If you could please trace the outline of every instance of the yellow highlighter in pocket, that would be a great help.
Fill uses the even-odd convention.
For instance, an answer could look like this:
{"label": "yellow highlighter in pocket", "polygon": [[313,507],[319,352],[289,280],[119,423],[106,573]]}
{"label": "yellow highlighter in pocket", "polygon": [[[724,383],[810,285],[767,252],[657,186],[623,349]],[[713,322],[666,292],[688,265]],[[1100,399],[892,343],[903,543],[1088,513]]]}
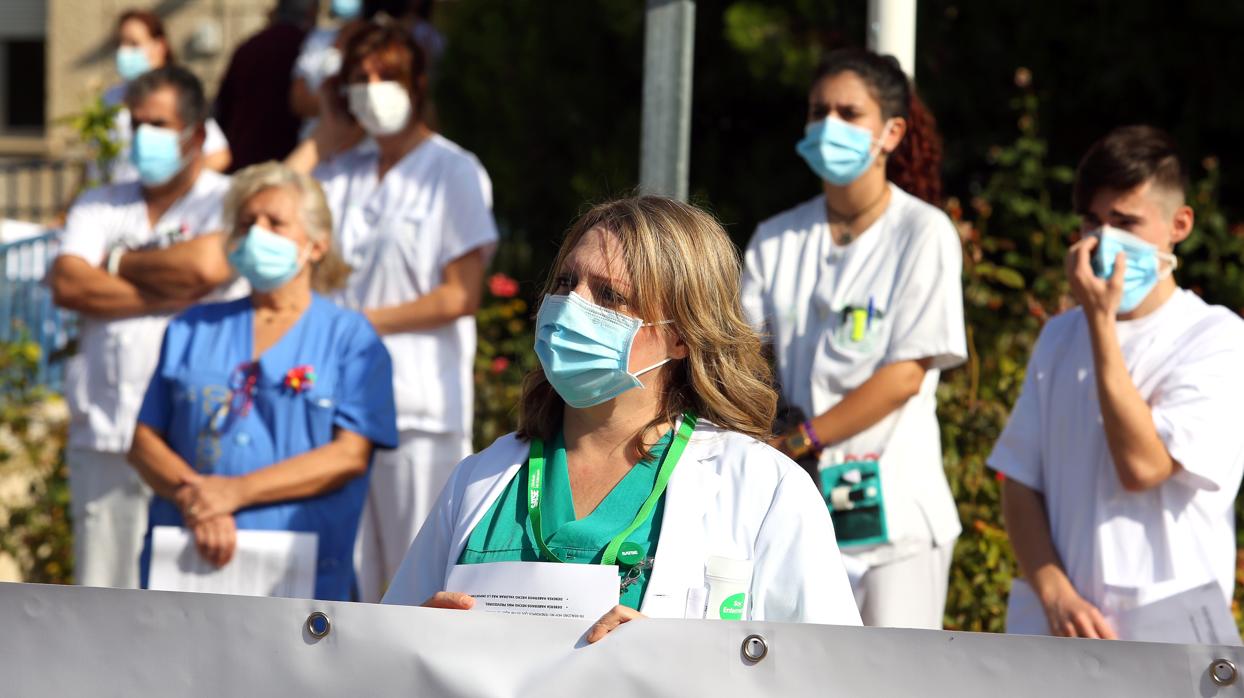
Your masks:
{"label": "yellow highlighter in pocket", "polygon": [[863,340],[869,323],[868,312],[866,309],[858,308],[851,309],[851,320],[852,324],[851,333],[851,341],[857,343]]}

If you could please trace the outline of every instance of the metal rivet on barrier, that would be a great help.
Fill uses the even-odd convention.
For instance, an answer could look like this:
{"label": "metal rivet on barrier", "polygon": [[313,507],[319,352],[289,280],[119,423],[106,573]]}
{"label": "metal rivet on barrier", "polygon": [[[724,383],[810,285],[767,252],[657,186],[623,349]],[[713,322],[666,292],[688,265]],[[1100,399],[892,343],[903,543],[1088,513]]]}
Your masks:
{"label": "metal rivet on barrier", "polygon": [[753,662],[758,662],[766,657],[768,650],[766,641],[761,635],[753,634],[746,637],[743,641],[741,650],[745,658]]}
{"label": "metal rivet on barrier", "polygon": [[331,623],[327,615],[319,610],[309,615],[306,622],[306,626],[309,633],[314,637],[318,639],[327,636],[331,630]]}
{"label": "metal rivet on barrier", "polygon": [[1217,658],[1212,663],[1209,669],[1211,678],[1218,686],[1228,686],[1234,684],[1237,678],[1237,671],[1235,666],[1230,660],[1223,658]]}

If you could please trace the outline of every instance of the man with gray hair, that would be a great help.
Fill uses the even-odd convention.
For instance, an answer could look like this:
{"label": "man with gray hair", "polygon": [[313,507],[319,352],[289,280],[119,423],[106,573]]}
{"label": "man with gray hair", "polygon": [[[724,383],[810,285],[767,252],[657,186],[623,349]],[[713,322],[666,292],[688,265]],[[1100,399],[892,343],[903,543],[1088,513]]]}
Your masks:
{"label": "man with gray hair", "polygon": [[47,280],[57,305],[81,313],[79,352],[68,365],[65,392],[71,415],[66,461],[69,467],[77,579],[83,585],[137,588],[138,566],[150,492],[125,461],[140,404],[158,358],[161,339],[169,317],[227,281],[233,275],[220,250],[221,207],[230,179],[204,167],[202,151],[208,107],[199,79],[182,67],[168,66],[144,74],[129,85],[126,100],[136,131],[130,156],[141,180],[100,187],[83,193],[69,211],[59,253]]}

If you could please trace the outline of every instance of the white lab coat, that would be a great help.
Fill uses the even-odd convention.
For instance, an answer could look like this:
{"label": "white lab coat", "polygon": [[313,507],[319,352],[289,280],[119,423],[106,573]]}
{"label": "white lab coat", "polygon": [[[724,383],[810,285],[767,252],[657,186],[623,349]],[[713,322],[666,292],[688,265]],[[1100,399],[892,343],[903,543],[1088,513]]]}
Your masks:
{"label": "white lab coat", "polygon": [[[651,618],[702,618],[706,561],[711,555],[753,561],[747,618],[753,620],[861,625],[860,617],[841,561],[828,511],[812,482],[794,463],[767,445],[701,420],[670,480],[654,566],[640,611]],[[470,534],[528,458],[528,445],[511,433],[458,465],[384,596],[384,603],[417,605],[441,591]]]}

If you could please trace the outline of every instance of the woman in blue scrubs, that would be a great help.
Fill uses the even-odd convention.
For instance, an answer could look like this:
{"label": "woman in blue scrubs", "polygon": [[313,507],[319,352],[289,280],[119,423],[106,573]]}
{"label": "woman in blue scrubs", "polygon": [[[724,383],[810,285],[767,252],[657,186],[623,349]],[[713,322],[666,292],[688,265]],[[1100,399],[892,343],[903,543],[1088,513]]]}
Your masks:
{"label": "woman in blue scrubs", "polygon": [[[130,454],[131,462],[154,491],[149,526],[181,526],[191,530],[200,556],[219,567],[230,563],[239,529],[312,532],[317,535],[316,599],[349,600],[354,580],[352,550],[367,490],[367,476],[374,448],[396,447],[397,436],[390,356],[362,314],[339,307],[313,292],[339,287],[349,270],[331,248],[331,216],[317,182],[273,162],[239,172],[226,201],[225,219],[234,225],[226,244],[230,262],[252,285],[252,295],[233,302],[195,306],[171,321],[165,335],[159,365],[146,393]],[[141,560],[143,587],[147,586],[151,555],[150,527]]]}

